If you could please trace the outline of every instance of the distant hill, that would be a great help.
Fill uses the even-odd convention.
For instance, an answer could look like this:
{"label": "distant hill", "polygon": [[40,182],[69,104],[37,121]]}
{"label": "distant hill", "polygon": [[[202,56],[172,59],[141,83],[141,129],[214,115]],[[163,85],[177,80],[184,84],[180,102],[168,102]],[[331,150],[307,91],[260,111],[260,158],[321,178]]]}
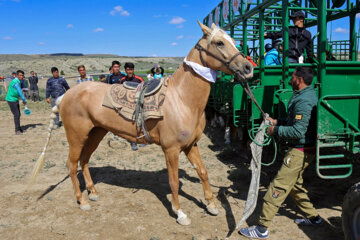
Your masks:
{"label": "distant hill", "polygon": [[160,64],[164,69],[172,71],[176,70],[183,61],[184,57],[140,57],[122,56],[107,54],[86,54],[86,55],[79,53],[56,53],[52,54],[27,55],[21,54],[0,54],[0,76],[6,77],[11,75],[11,72],[21,69],[25,71],[26,78],[30,75],[30,71],[34,71],[38,73],[39,76],[51,76],[50,68],[54,66],[65,73],[65,77],[78,75],[77,67],[84,64],[88,73],[107,73],[112,61],[117,59],[121,64],[121,71],[124,71],[124,66],[125,62],[131,62],[135,64],[135,72],[142,72],[150,70],[155,64]]}
{"label": "distant hill", "polygon": [[54,54],[50,54],[50,56],[84,56],[84,54],[80,53],[52,53]]}

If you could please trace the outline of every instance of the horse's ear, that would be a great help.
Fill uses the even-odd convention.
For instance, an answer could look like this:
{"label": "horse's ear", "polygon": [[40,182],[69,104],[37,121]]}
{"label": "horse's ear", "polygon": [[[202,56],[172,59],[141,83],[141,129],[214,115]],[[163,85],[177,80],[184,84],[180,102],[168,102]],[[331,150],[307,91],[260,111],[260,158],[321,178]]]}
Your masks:
{"label": "horse's ear", "polygon": [[202,24],[199,20],[197,20],[199,25],[202,30],[205,36],[206,35],[208,36],[211,35],[212,30],[206,26]]}
{"label": "horse's ear", "polygon": [[211,29],[213,29],[217,28],[217,26],[214,22],[213,24],[212,22]]}

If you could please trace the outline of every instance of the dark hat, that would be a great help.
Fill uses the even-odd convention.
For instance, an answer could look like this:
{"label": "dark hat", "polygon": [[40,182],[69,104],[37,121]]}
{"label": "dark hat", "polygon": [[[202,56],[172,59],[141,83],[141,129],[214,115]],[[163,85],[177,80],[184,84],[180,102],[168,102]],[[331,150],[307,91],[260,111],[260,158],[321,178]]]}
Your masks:
{"label": "dark hat", "polygon": [[265,45],[265,49],[267,52],[271,50],[272,48],[272,44],[268,43]]}
{"label": "dark hat", "polygon": [[290,19],[294,18],[299,17],[305,18],[305,16],[303,12],[304,11],[295,11],[297,12],[292,12],[292,15],[291,13]]}
{"label": "dark hat", "polygon": [[272,43],[272,47],[275,48],[276,48],[281,45],[282,41],[283,40],[278,39],[276,41],[275,39]]}
{"label": "dark hat", "polygon": [[12,74],[16,74],[16,72],[12,72]]}

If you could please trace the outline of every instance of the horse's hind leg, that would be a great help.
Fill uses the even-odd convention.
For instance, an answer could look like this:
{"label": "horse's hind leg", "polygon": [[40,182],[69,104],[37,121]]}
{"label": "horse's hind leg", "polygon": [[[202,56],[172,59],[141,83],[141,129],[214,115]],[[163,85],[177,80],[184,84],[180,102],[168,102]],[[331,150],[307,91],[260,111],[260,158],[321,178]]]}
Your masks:
{"label": "horse's hind leg", "polygon": [[67,167],[69,171],[69,175],[72,181],[74,189],[77,202],[79,203],[82,210],[86,210],[90,209],[90,205],[88,203],[83,197],[80,189],[79,182],[77,176],[77,172],[78,162],[83,148],[83,143],[80,141],[69,141],[69,155],[67,163]]}
{"label": "horse's hind leg", "polygon": [[168,150],[164,151],[165,155],[169,178],[169,183],[171,188],[172,194],[172,209],[174,213],[178,216],[177,221],[179,224],[184,225],[188,225],[192,222],[191,221],[183,212],[180,208],[179,200],[178,195],[179,188],[178,169],[178,165],[179,151],[176,149],[171,149],[173,150]]}
{"label": "horse's hind leg", "polygon": [[88,138],[83,148],[83,150],[80,157],[80,163],[85,181],[87,190],[89,191],[89,199],[93,201],[95,201],[99,200],[99,198],[98,194],[95,189],[94,184],[92,180],[88,166],[88,163],[90,158],[92,154],[96,149],[103,138],[106,134],[107,132],[104,128],[94,127],[90,132],[88,136]]}
{"label": "horse's hind leg", "polygon": [[218,214],[218,210],[214,201],[213,194],[211,190],[208,178],[207,172],[201,160],[200,155],[197,144],[193,145],[195,146],[190,147],[184,151],[184,152],[193,166],[195,167],[199,177],[201,180],[203,187],[205,198],[208,202],[207,209],[212,215],[216,215]]}

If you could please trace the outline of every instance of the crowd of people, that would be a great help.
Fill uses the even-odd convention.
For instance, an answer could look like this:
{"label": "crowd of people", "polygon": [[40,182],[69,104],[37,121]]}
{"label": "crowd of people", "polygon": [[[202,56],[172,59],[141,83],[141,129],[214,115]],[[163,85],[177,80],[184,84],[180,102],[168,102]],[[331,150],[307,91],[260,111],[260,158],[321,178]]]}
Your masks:
{"label": "crowd of people", "polygon": [[[12,73],[12,77],[5,100],[6,100],[14,117],[15,133],[17,135],[21,135],[25,133],[25,129],[20,127],[20,118],[21,114],[19,100],[20,97],[26,107],[28,99],[34,101],[40,101],[39,89],[38,84],[39,80],[36,73],[33,71],[30,72],[30,77],[26,81],[24,71],[20,70]],[[142,77],[135,75],[135,67],[134,63],[128,62],[124,64],[124,72],[120,72],[120,62],[115,60],[112,63],[107,76],[103,75],[98,76],[100,81],[107,84],[122,84],[127,81],[140,83],[144,81]],[[56,99],[64,94],[70,87],[65,79],[59,75],[59,71],[57,67],[52,67],[51,70],[52,77],[47,80],[46,85],[46,95],[45,93],[46,102],[50,104],[53,108],[56,103]],[[94,81],[93,77],[86,74],[86,69],[84,65],[81,65],[77,68],[79,76],[75,83],[80,84],[85,82]],[[151,70],[153,79],[162,78],[165,70],[159,65],[155,65]],[[60,128],[61,124],[58,112],[55,119],[54,129]],[[138,148],[136,143],[130,143],[131,147],[135,152]],[[138,146],[144,146],[142,143]]]}

